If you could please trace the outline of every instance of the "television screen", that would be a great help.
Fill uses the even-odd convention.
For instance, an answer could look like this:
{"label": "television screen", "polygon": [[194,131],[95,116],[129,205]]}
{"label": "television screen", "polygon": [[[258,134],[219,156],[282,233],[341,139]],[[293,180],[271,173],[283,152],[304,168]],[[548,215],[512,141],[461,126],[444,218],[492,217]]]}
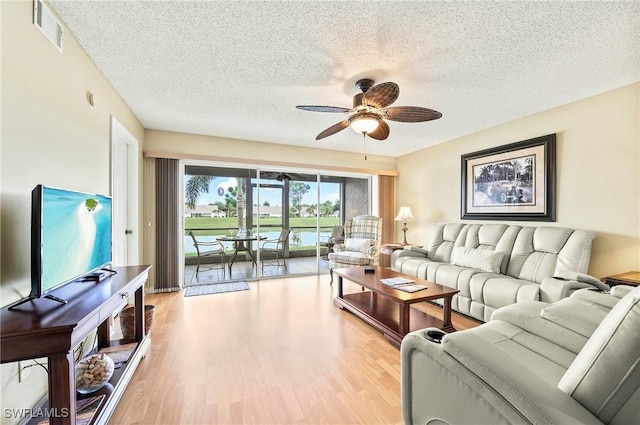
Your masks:
{"label": "television screen", "polygon": [[[111,263],[111,231],[112,203],[110,197],[48,187],[40,185],[34,189],[33,199],[34,217],[33,227],[34,237],[34,260],[36,264],[34,285],[38,283],[40,296],[56,287],[77,279]],[[38,244],[35,238],[40,239]]]}

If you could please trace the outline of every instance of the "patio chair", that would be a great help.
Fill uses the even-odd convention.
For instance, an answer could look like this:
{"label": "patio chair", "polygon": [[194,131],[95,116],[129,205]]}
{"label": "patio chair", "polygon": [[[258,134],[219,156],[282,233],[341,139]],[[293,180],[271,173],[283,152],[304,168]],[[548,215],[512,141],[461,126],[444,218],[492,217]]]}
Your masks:
{"label": "patio chair", "polygon": [[327,254],[322,258],[328,260],[328,254],[333,251],[333,247],[337,244],[344,242],[344,226],[340,225],[334,226],[331,234],[328,238],[326,242],[322,242],[320,245],[327,248]]}
{"label": "patio chair", "polygon": [[207,270],[221,269],[224,277],[226,264],[225,249],[223,244],[217,241],[207,242],[198,240],[192,231],[188,231],[189,236],[191,237],[197,254],[197,258],[196,277],[199,272],[202,260],[214,259],[211,263],[207,262]]}
{"label": "patio chair", "polygon": [[330,286],[333,282],[333,269],[336,268],[379,265],[379,252],[381,244],[382,230],[382,218],[368,215],[361,215],[345,221],[344,228],[344,242],[333,246],[333,252],[328,255],[330,263]]}
{"label": "patio chair", "polygon": [[[285,252],[288,242],[291,230],[287,228],[283,228],[280,233],[279,237],[276,239],[268,239],[262,242],[260,250],[260,255],[262,270],[264,270],[265,262],[267,265],[284,266],[286,271],[287,268],[285,256]],[[268,257],[274,257],[272,258],[266,258]],[[282,265],[280,262],[282,259]]]}

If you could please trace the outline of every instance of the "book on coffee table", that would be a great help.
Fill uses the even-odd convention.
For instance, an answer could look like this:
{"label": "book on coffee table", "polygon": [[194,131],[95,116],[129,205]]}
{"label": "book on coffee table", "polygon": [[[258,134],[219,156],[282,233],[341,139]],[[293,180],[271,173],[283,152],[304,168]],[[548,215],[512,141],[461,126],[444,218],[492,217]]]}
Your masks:
{"label": "book on coffee table", "polygon": [[397,285],[392,288],[406,292],[413,293],[422,290],[427,289],[427,286],[418,284],[405,284],[401,285]]}
{"label": "book on coffee table", "polygon": [[394,287],[400,285],[404,285],[414,283],[414,280],[407,279],[402,277],[396,277],[394,278],[385,278],[380,280],[383,284]]}
{"label": "book on coffee table", "polygon": [[413,280],[401,277],[396,277],[394,278],[387,278],[381,279],[381,283],[382,283],[395,289],[411,293],[419,291],[424,289],[428,289],[426,285],[415,284],[415,281]]}

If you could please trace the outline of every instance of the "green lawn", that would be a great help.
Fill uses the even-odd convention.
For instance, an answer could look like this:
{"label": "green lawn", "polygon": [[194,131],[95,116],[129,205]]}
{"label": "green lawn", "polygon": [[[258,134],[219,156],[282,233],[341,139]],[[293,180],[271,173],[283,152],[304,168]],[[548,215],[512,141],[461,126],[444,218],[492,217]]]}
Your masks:
{"label": "green lawn", "polygon": [[[185,230],[196,229],[204,229],[193,231],[197,235],[207,235],[220,234],[220,230],[226,231],[232,229],[238,229],[238,224],[237,217],[226,217],[222,218],[206,217],[196,217],[192,218],[185,218]],[[315,229],[317,221],[315,217],[290,217],[289,222],[291,229]],[[282,218],[260,218],[261,230],[266,231],[270,228],[279,228],[282,224]],[[330,229],[334,226],[339,224],[339,217],[320,217],[320,224],[323,229]],[[254,228],[257,228],[257,223],[254,222]]]}

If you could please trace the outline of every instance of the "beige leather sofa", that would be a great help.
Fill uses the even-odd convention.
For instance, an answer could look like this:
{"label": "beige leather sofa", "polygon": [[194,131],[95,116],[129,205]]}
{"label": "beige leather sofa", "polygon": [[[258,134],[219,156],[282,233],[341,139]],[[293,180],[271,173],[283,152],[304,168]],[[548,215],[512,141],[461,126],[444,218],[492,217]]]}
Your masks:
{"label": "beige leather sofa", "polygon": [[597,424],[623,425],[640,424],[640,287],[615,286],[610,294],[584,290],[577,291],[570,297],[552,304],[537,302],[519,303],[497,310],[489,321],[476,328],[445,335],[440,343],[428,339],[438,334],[432,329],[412,332],[405,337],[401,345],[402,405],[405,424]]}
{"label": "beige leather sofa", "polygon": [[496,309],[516,302],[533,301],[554,302],[566,297],[578,289],[602,285],[598,280],[587,275],[594,232],[557,227],[525,227],[516,225],[451,223],[440,225],[430,246],[426,249],[411,247],[395,251],[391,258],[391,267],[396,271],[458,289],[459,293],[452,300],[452,309],[482,321],[487,321]]}

